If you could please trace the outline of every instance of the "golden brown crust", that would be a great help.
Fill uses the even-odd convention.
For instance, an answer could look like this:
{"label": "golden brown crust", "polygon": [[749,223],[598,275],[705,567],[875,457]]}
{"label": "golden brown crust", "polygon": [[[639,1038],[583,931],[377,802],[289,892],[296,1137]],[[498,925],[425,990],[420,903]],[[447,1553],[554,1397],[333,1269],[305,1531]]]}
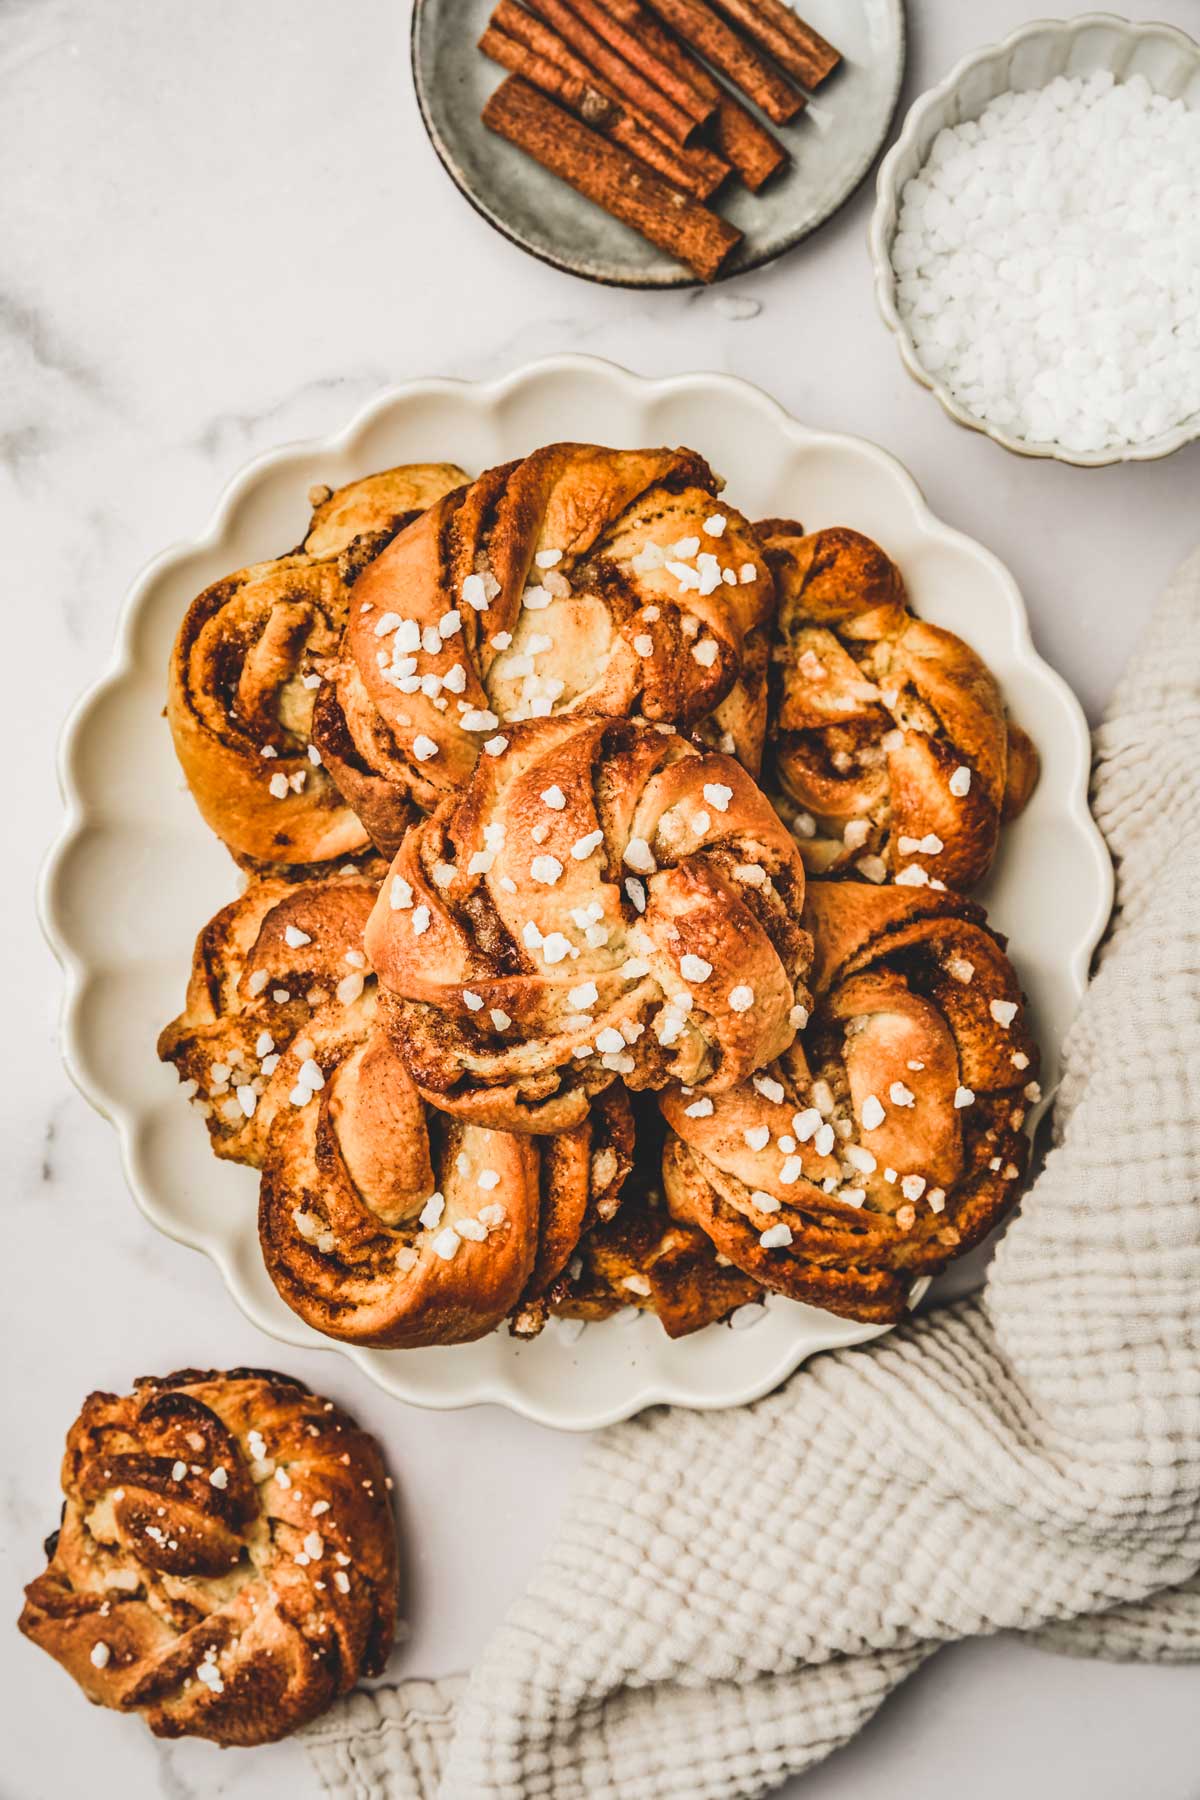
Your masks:
{"label": "golden brown crust", "polygon": [[469,1342],[485,1335],[557,1277],[598,1207],[615,1206],[628,1164],[612,1148],[608,1127],[619,1129],[624,1095],[601,1096],[586,1121],[557,1138],[541,1140],[464,1123],[425,1106],[386,1036],[377,1032],[332,1073],[320,1098],[289,1131],[276,1127],[260,1190],[259,1231],[267,1272],[291,1308],[326,1336],[358,1343],[403,1348]]}
{"label": "golden brown crust", "polygon": [[336,787],[312,739],[313,702],[319,680],[337,658],[348,614],[350,584],[361,567],[403,523],[466,477],[450,465],[435,464],[389,469],[332,493],[321,489],[308,536],[297,552],[247,567],[214,583],[193,601],[180,627],[170,662],[167,713],[177,754],[201,814],[244,867],[259,868],[327,862],[356,852],[368,843],[366,831]]}
{"label": "golden brown crust", "polygon": [[276,876],[251,880],[243,894],[215,915],[197,936],[184,1011],[159,1034],[159,1058],[171,1062],[205,1120],[215,1155],[262,1168],[276,1116],[290,1117],[302,1066],[310,1060],[332,1068],[367,1037],[375,1011],[374,984],[362,940],[386,865],[378,858],[353,871],[295,883]]}
{"label": "golden brown crust", "polygon": [[665,1126],[656,1106],[644,1100],[635,1105],[638,1152],[637,1167],[622,1193],[620,1210],[611,1219],[599,1221],[580,1238],[578,1248],[541,1308],[527,1305],[517,1316],[513,1328],[518,1335],[531,1336],[541,1329],[546,1313],[586,1321],[604,1320],[630,1307],[655,1314],[670,1338],[682,1337],[727,1317],[736,1307],[762,1299],[762,1288],[718,1253],[709,1238],[700,1230],[671,1216],[665,1209],[659,1179]]}
{"label": "golden brown crust", "polygon": [[[634,1118],[629,1096],[619,1083],[597,1096],[584,1126],[536,1140],[542,1160],[542,1227],[534,1268],[514,1313],[518,1315],[539,1304],[559,1282],[583,1240],[612,1222],[624,1202],[627,1181],[634,1166]],[[580,1210],[579,1195],[586,1195],[586,1204]]]}
{"label": "golden brown crust", "polygon": [[472,1341],[494,1328],[515,1305],[530,1274],[538,1233],[538,1156],[534,1141],[450,1122],[434,1136],[424,1105],[385,1036],[375,1033],[327,1076],[325,1089],[289,1129],[276,1129],[260,1187],[259,1232],[264,1261],[273,1283],[292,1310],[328,1337],[364,1344],[405,1347]]}
{"label": "golden brown crust", "polygon": [[266,1268],[281,1295],[298,1315],[328,1336],[360,1343],[403,1346],[470,1341],[493,1329],[511,1310],[558,1275],[585,1227],[600,1212],[612,1213],[630,1161],[624,1095],[613,1094],[552,1146],[448,1118],[427,1108],[377,1016],[378,991],[363,948],[363,933],[383,869],[378,863],[368,874],[292,884],[276,879],[258,881],[209,923],[197,940],[187,1009],[160,1037],[160,1051],[196,1089],[216,1154],[260,1167],[259,1234]]}
{"label": "golden brown crust", "polygon": [[418,1085],[440,1107],[489,1126],[551,1133],[581,1122],[592,1096],[621,1076],[631,1088],[659,1087],[676,1078],[719,1092],[782,1051],[795,1033],[794,1010],[805,1003],[810,945],[798,923],[805,877],[793,841],[745,771],[725,755],[703,753],[668,727],[562,716],[511,728],[508,748],[481,761],[465,794],[406,835],[368,926],[368,954],[390,996],[386,1013]]}
{"label": "golden brown crust", "polygon": [[375,541],[377,534],[393,535],[400,525],[469,479],[459,466],[442,462],[399,465],[368,475],[336,489],[312,489],[308,497],[314,509],[302,548],[306,554],[317,559],[338,555],[366,536],[372,537],[371,550],[383,547]]}
{"label": "golden brown crust", "polygon": [[763,1290],[755,1280],[730,1263],[722,1263],[711,1239],[701,1230],[648,1206],[623,1206],[613,1221],[584,1236],[579,1246],[579,1273],[565,1281],[548,1309],[552,1315],[594,1322],[605,1320],[631,1306],[655,1314],[670,1338],[681,1338],[727,1318],[737,1307],[760,1301]]}
{"label": "golden brown crust", "polygon": [[760,526],[779,591],[778,700],[773,727],[775,759],[780,781],[800,811],[806,865],[817,874],[855,867],[872,880],[902,877],[964,890],[982,878],[994,856],[1001,820],[1014,817],[1029,797],[1037,775],[1037,754],[1026,734],[1007,720],[998,686],[984,663],[958,636],[912,616],[899,571],[878,545],[855,531],[840,527],[807,534],[788,521],[766,520]]}
{"label": "golden brown crust", "polygon": [[197,1736],[244,1747],[278,1740],[314,1718],[364,1676],[382,1673],[396,1628],[397,1553],[388,1481],[377,1444],[346,1415],[285,1375],[237,1368],[227,1373],[189,1370],[138,1381],[131,1396],[92,1393],[69,1433],[61,1478],[65,1497],[61,1526],[48,1543],[49,1565],[28,1587],[19,1629],[56,1659],[95,1703],[141,1715],[159,1737]]}
{"label": "golden brown crust", "polygon": [[770,639],[768,629],[762,628],[748,632],[745,640],[741,671],[732,689],[712,713],[693,728],[692,735],[698,743],[732,756],[757,780],[761,772],[768,726],[768,670]]}
{"label": "golden brown crust", "polygon": [[1021,726],[1009,717],[1008,722],[1008,753],[1005,788],[1001,811],[1001,822],[1006,824],[1017,817],[1024,809],[1032,795],[1040,773],[1040,763],[1036,746]]}
{"label": "golden brown crust", "polygon": [[846,1316],[883,1323],[902,1317],[914,1279],[937,1270],[981,1240],[1016,1200],[1028,1148],[1021,1129],[1036,1086],[1037,1057],[1016,975],[979,908],[949,893],[818,881],[809,885],[805,919],[814,935],[816,1008],[802,1039],[764,1075],[712,1100],[671,1088],[660,1102],[671,1129],[663,1164],[667,1201],[674,1215],[703,1229],[721,1252],[763,1285]]}
{"label": "golden brown crust", "polygon": [[557,444],[489,471],[463,491],[450,494],[393,541],[359,581],[337,684],[337,708],[359,764],[427,812],[467,781],[486,738],[524,719],[567,712],[646,717],[687,726],[709,715],[729,694],[741,672],[746,635],[767,622],[773,605],[773,582],[752,526],[717,498],[718,485],[706,462],[688,450],[615,451],[581,444]]}
{"label": "golden brown crust", "polygon": [[[377,848],[387,857],[394,855],[408,828],[422,816],[402,785],[385,773],[394,759],[395,746],[380,715],[372,710],[353,731],[342,708],[340,680],[333,678],[325,680],[316,692],[311,725],[312,738],[331,777]],[[370,745],[368,756],[359,749],[360,742]]]}

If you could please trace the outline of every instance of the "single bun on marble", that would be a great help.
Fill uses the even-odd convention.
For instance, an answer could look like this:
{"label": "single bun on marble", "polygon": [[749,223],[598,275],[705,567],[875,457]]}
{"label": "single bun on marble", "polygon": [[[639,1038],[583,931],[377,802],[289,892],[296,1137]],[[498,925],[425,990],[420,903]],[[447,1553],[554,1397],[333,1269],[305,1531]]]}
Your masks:
{"label": "single bun on marble", "polygon": [[493,1330],[515,1308],[533,1304],[561,1272],[584,1230],[615,1212],[633,1148],[627,1101],[619,1087],[599,1096],[581,1121],[556,1139],[536,1140],[450,1118],[427,1107],[378,1017],[378,994],[362,939],[384,865],[373,870],[291,884],[277,878],[256,880],[198,935],[186,1011],[160,1034],[160,1056],[174,1063],[204,1116],[216,1154],[260,1168],[259,1235],[267,1272],[287,1304],[315,1330],[344,1341],[393,1347],[467,1342]]}
{"label": "single bun on marble", "polygon": [[428,464],[393,468],[336,490],[316,489],[310,528],[298,550],[273,560],[257,563],[216,581],[191,603],[180,628],[170,660],[167,713],[176,752],[201,815],[242,866],[249,868],[299,867],[346,857],[368,846],[368,832],[335,782],[313,740],[314,703],[323,673],[339,653],[350,607],[350,585],[361,568],[405,523],[467,477],[451,464]]}
{"label": "single bun on marble", "polygon": [[620,1078],[633,1090],[682,1080],[708,1093],[725,1090],[785,1050],[807,1013],[810,942],[800,923],[805,873],[793,839],[744,769],[727,755],[704,753],[670,727],[566,715],[511,727],[503,748],[482,758],[463,794],[406,834],[366,930],[368,955],[386,995],[385,1015],[418,1086],[439,1108],[495,1128],[554,1133],[582,1122],[593,1097]]}
{"label": "single bun on marble", "polygon": [[268,1371],[236,1369],[226,1372],[187,1370],[137,1381],[131,1394],[92,1393],[69,1432],[62,1470],[62,1523],[47,1542],[48,1566],[28,1587],[19,1629],[59,1662],[92,1702],[139,1715],[158,1737],[198,1736],[225,1745],[251,1746],[279,1740],[313,1719],[364,1676],[382,1673],[395,1634],[398,1550],[388,1480],[377,1443],[340,1410],[291,1378]]}
{"label": "single bun on marble", "polygon": [[763,1286],[852,1318],[884,1323],[903,1317],[913,1282],[975,1246],[1017,1199],[1029,1147],[1022,1130],[1029,1105],[1038,1099],[1037,1056],[1019,983],[1002,945],[971,901],[925,889],[826,881],[810,883],[804,917],[814,936],[814,1015],[805,1033],[778,1062],[731,1092],[702,1097],[673,1088],[660,1099],[669,1128],[663,1175],[670,1212],[705,1232],[719,1251]]}
{"label": "single bun on marble", "polygon": [[1028,736],[1007,717],[996,679],[977,654],[958,636],[911,614],[900,572],[878,544],[854,530],[836,527],[809,534],[789,520],[768,520],[759,525],[779,592],[772,744],[778,778],[796,808],[806,864],[813,875],[854,868],[874,881],[933,882],[962,892],[983,878],[995,854],[1001,823],[1021,812],[1037,780],[1038,756]]}
{"label": "single bun on marble", "polygon": [[389,787],[400,811],[383,847],[394,848],[411,803],[429,812],[466,782],[488,743],[522,720],[566,713],[645,717],[687,727],[712,714],[748,676],[715,730],[724,747],[758,767],[766,699],[759,678],[775,588],[754,528],[719,496],[719,485],[706,461],[687,449],[616,450],[566,443],[547,446],[444,497],[391,542],[356,582],[343,661],[330,694],[323,694],[317,721],[318,745],[343,761],[354,760],[369,784],[378,843]]}

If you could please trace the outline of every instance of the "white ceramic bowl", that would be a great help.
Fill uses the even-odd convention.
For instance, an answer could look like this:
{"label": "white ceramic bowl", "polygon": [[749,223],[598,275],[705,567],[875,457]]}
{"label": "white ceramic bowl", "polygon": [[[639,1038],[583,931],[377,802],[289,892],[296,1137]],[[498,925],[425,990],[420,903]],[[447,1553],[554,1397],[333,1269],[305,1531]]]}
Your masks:
{"label": "white ceramic bowl", "polygon": [[[730,495],[753,516],[796,515],[812,527],[849,522],[877,538],[898,562],[920,613],[967,636],[994,668],[1013,707],[1040,747],[1044,771],[1030,807],[1009,833],[982,897],[1012,943],[1045,1056],[1045,1086],[1057,1079],[1058,1049],[1084,987],[1091,953],[1110,910],[1111,868],[1086,804],[1090,738],[1077,701],[1033,649],[1017,585],[993,555],[933,517],[902,466],[869,442],[803,428],[756,388],[724,375],[647,380],[592,358],[559,356],[487,385],[428,379],[383,394],[338,437],[276,450],[256,459],[228,488],[206,533],[160,557],[139,579],[125,607],[114,662],[69,720],[60,755],[67,820],[43,875],[44,928],[65,969],[64,1056],[76,1083],[117,1128],[127,1180],[144,1214],[163,1232],[212,1256],[240,1307],[263,1330],[288,1343],[331,1347],[284,1306],[267,1277],[258,1246],[255,1172],[213,1159],[202,1123],[178,1095],[176,1075],[155,1058],[156,1032],[180,1009],[196,931],[238,888],[234,865],[201,820],[179,774],[162,711],[169,649],[189,600],[215,578],[297,542],[304,530],[307,490],[406,460],[449,459],[476,471],[568,434],[612,445],[691,444],[728,476]],[[651,1317],[593,1325],[572,1345],[552,1329],[525,1345],[501,1331],[473,1345],[396,1351],[336,1346],[383,1388],[406,1401],[440,1408],[492,1401],[559,1428],[593,1428],[662,1401],[709,1408],[741,1403],[770,1389],[814,1351],[864,1342],[878,1330],[784,1300],[745,1332],[718,1325],[674,1343]]]}
{"label": "white ceramic bowl", "polygon": [[921,383],[932,390],[949,416],[1015,453],[1089,467],[1162,458],[1200,436],[1200,414],[1191,417],[1150,439],[1131,445],[1084,452],[1013,436],[972,414],[954,396],[947,385],[921,363],[910,332],[896,305],[896,274],[890,258],[904,185],[924,166],[935,138],[943,128],[977,118],[991,101],[1006,92],[1039,89],[1061,75],[1078,76],[1109,69],[1119,81],[1140,73],[1157,93],[1200,107],[1200,46],[1178,29],[1160,23],[1135,23],[1110,14],[1092,13],[1065,20],[1041,20],[1026,24],[1001,42],[963,58],[942,82],[925,93],[910,108],[898,138],[881,165],[877,180],[877,200],[869,231],[877,301],[884,320],[897,339],[906,369]]}

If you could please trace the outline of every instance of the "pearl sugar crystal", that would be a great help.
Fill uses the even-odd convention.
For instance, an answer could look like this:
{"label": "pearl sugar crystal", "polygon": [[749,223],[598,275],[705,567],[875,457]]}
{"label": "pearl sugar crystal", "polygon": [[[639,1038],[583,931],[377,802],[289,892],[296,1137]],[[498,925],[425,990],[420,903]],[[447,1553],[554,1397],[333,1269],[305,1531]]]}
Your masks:
{"label": "pearl sugar crystal", "polygon": [[966,411],[1014,436],[1089,453],[1144,442],[1200,411],[1200,112],[1155,93],[1140,74],[1121,84],[1105,70],[1080,78],[1060,77],[1038,91],[1002,94],[977,119],[940,131],[920,172],[905,185],[892,253],[898,306],[924,368],[943,382]]}

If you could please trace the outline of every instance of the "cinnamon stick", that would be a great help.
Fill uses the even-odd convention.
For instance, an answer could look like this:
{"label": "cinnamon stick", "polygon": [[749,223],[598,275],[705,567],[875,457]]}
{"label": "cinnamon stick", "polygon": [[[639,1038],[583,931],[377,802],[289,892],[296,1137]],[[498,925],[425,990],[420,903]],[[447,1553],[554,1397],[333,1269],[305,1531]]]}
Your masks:
{"label": "cinnamon stick", "polygon": [[695,143],[677,149],[667,144],[660,133],[648,127],[644,135],[660,144],[659,161],[646,151],[637,149],[631,138],[625,145],[672,179],[665,166],[665,157],[669,152],[690,178],[680,184],[703,200],[709,198],[724,184],[731,172],[731,161],[706,144]]}
{"label": "cinnamon stick", "polygon": [[599,73],[678,143],[685,144],[697,129],[698,120],[673,102],[650,80],[633,68],[601,38],[562,0],[529,0],[529,8],[555,29],[562,38]]}
{"label": "cinnamon stick", "polygon": [[[490,25],[564,71],[592,84],[611,99],[622,100],[616,88],[578,56],[552,28],[541,19],[528,12],[514,0],[498,0],[491,17]],[[633,102],[626,99],[621,102],[629,113],[649,128],[661,131]],[[663,133],[664,142],[674,142]]]}
{"label": "cinnamon stick", "polygon": [[597,88],[600,92],[616,102],[627,115],[694,172],[698,191],[706,185],[713,193],[729,173],[730,164],[705,145],[698,143],[681,147],[650,118],[620,94],[614,86],[579,57],[551,27],[525,10],[513,0],[498,0],[491,21],[492,25],[564,71]]}
{"label": "cinnamon stick", "polygon": [[743,235],[724,220],[673,187],[627,152],[554,104],[522,78],[511,74],[486,102],[482,117],[487,127],[525,151],[540,164],[660,248],[677,257],[706,282],[713,279]]}
{"label": "cinnamon stick", "polygon": [[567,0],[567,4],[594,33],[605,41],[628,64],[655,84],[670,100],[699,124],[705,123],[716,110],[715,96],[705,98],[686,76],[658,55],[647,35],[630,29],[614,10],[605,6],[602,0]]}
{"label": "cinnamon stick", "polygon": [[807,88],[817,88],[842,61],[841,53],[805,22],[782,0],[715,0],[720,10],[770,54],[786,72]]}
{"label": "cinnamon stick", "polygon": [[623,146],[672,183],[700,199],[709,199],[730,172],[730,166],[711,151],[678,148],[643,126],[610,94],[605,93],[590,81],[533,50],[491,22],[480,39],[479,48],[500,65],[521,76],[588,125]]}
{"label": "cinnamon stick", "polygon": [[748,188],[756,194],[774,174],[789,161],[789,153],[780,142],[731,95],[723,94],[719,104],[713,140],[717,152],[732,165]]}
{"label": "cinnamon stick", "polygon": [[619,110],[616,102],[585,79],[560,67],[519,41],[509,37],[495,24],[489,23],[479,41],[478,49],[512,73],[520,74],[534,86],[597,130],[607,130]]}
{"label": "cinnamon stick", "polygon": [[637,0],[599,0],[601,4],[631,30],[638,32],[661,60],[673,67],[676,73],[689,81],[703,98],[712,100],[717,108],[712,140],[721,156],[731,164],[750,191],[756,192],[789,160],[785,147],[729,93],[670,31]]}
{"label": "cinnamon stick", "polygon": [[805,97],[780,72],[762,58],[754,47],[739,36],[705,0],[646,0],[650,8],[735,85],[777,124],[788,124],[806,105]]}

